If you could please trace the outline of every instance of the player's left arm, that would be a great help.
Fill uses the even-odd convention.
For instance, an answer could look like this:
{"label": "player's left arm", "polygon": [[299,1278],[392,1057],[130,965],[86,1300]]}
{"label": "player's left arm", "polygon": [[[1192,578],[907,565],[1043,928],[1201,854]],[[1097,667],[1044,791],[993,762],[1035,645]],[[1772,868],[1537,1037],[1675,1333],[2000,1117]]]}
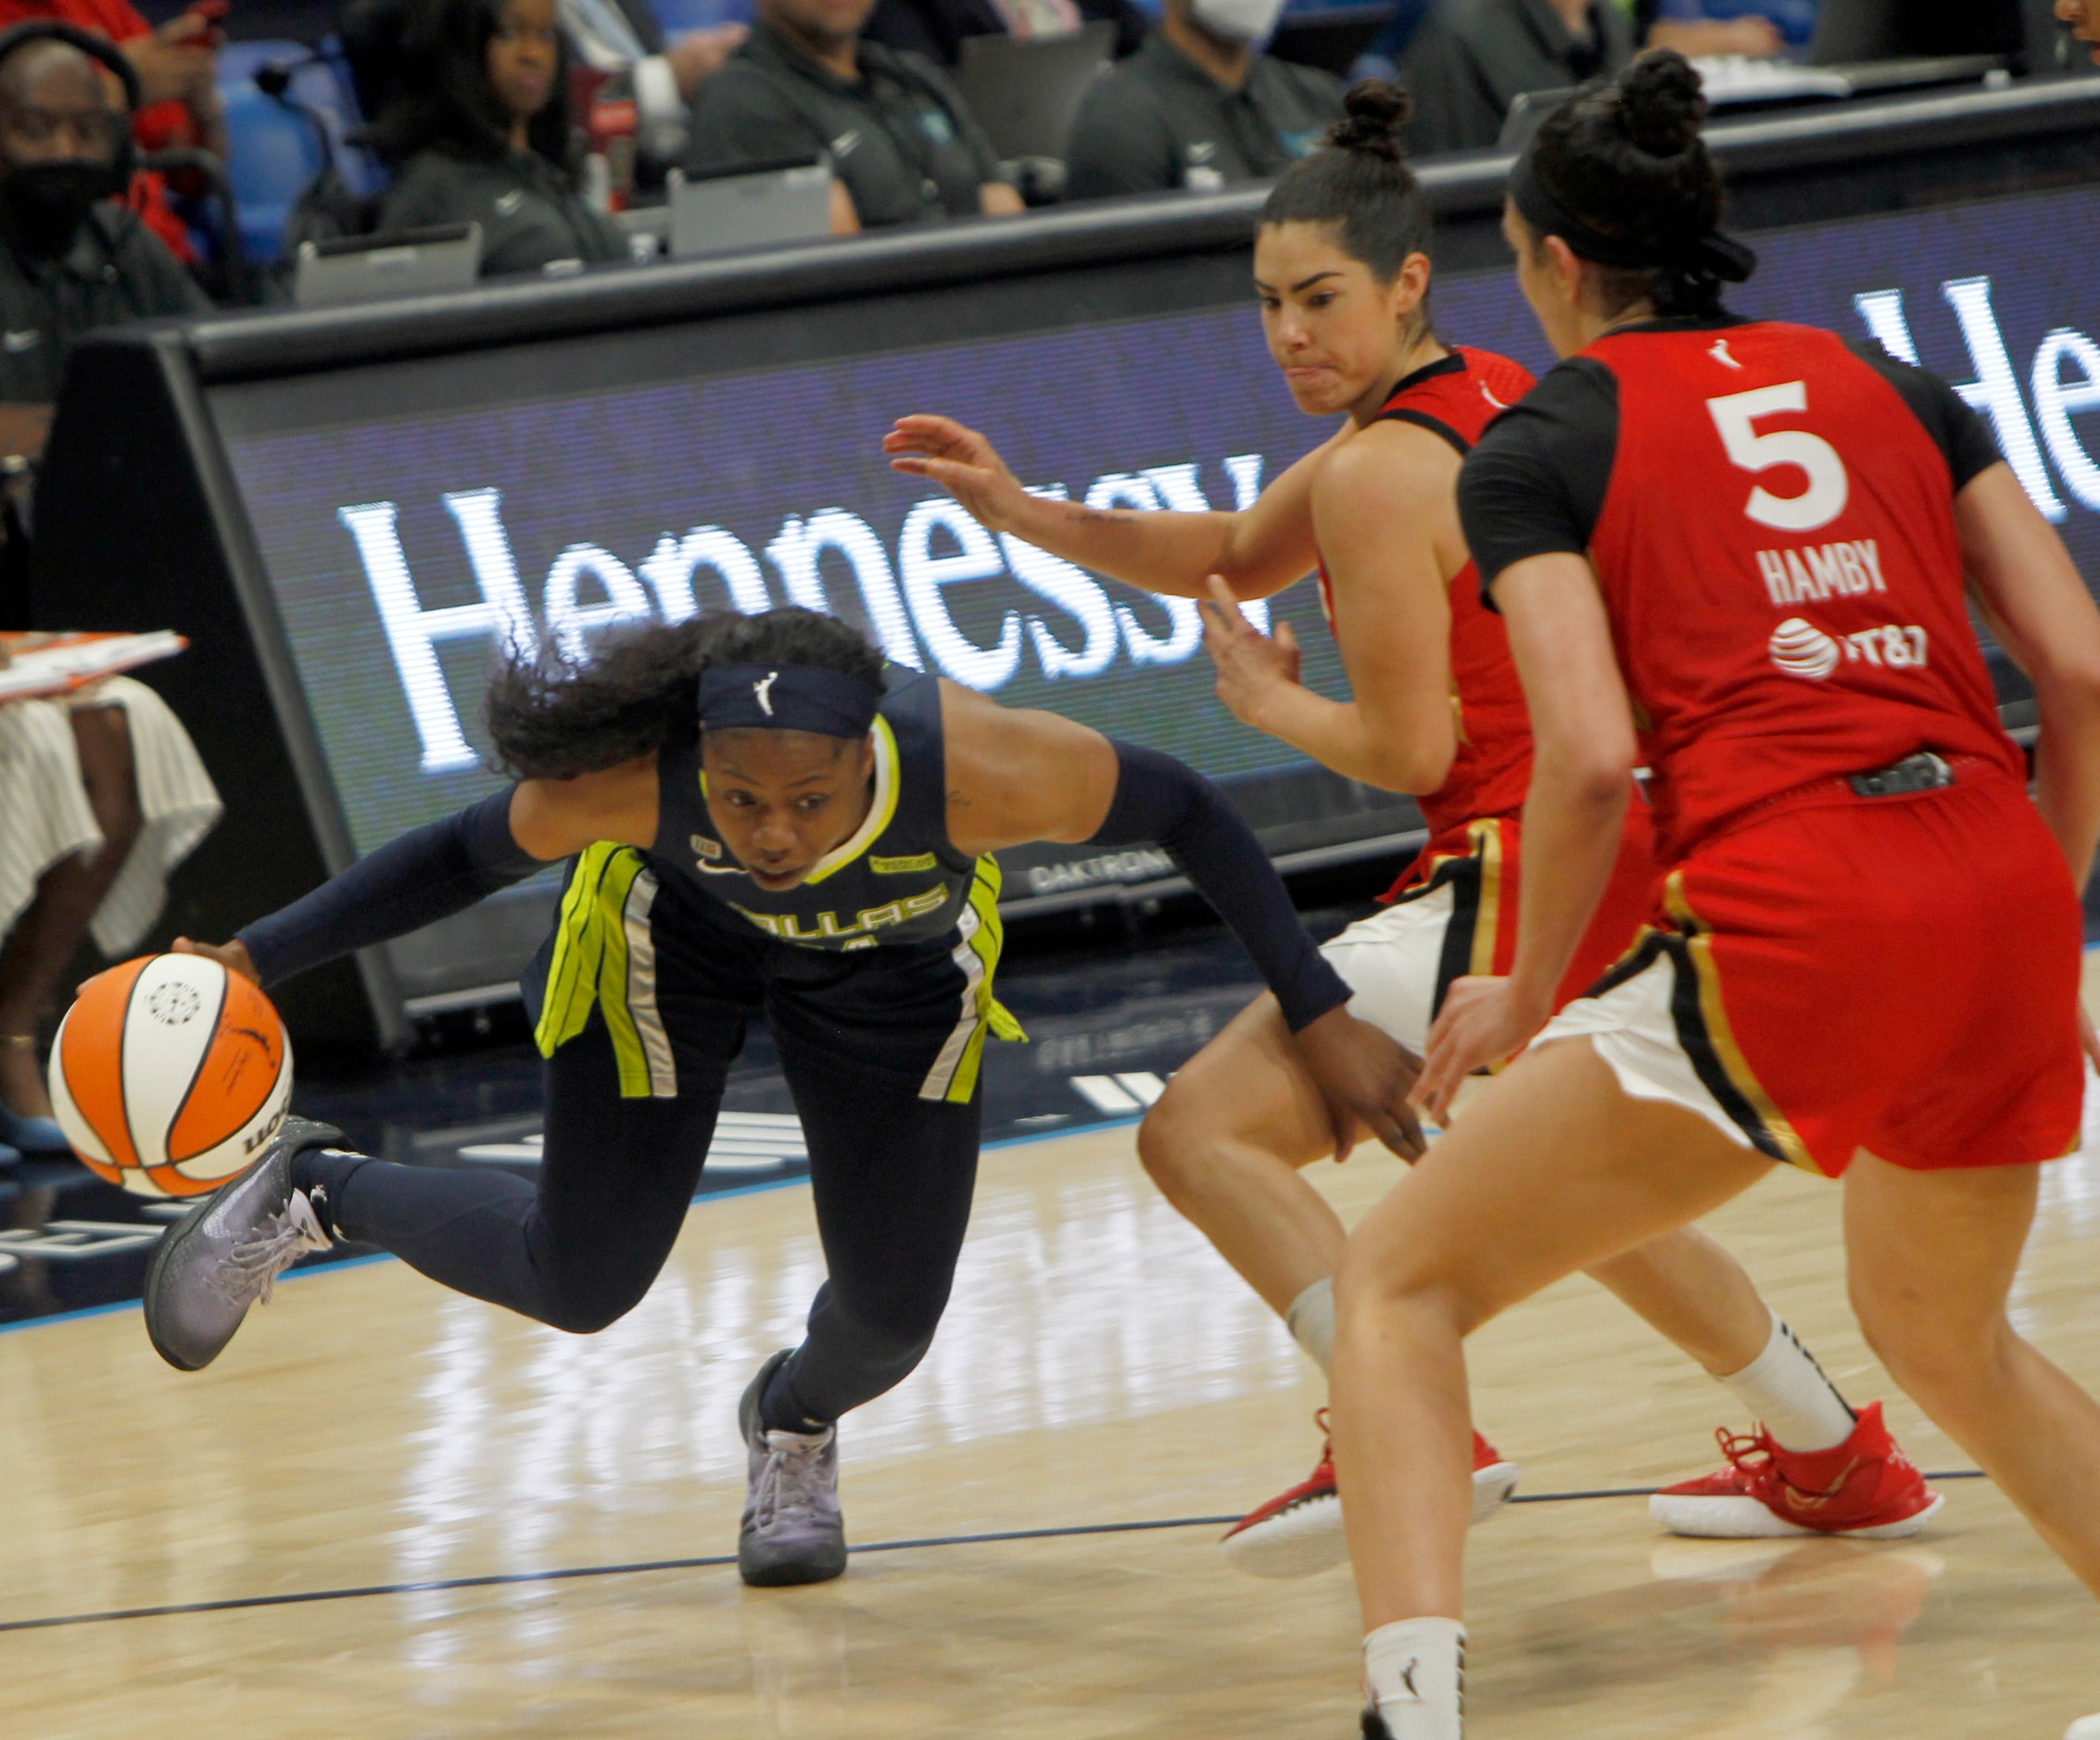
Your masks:
{"label": "player's left arm", "polygon": [[1334,596],[1335,629],[1352,692],[1349,700],[1329,700],[1299,682],[1297,643],[1285,623],[1271,639],[1259,634],[1216,585],[1206,616],[1206,642],[1216,666],[1218,694],[1236,716],[1350,779],[1414,795],[1436,790],[1447,778],[1458,744],[1452,707],[1449,646],[1451,614],[1448,580],[1467,560],[1455,495],[1460,458],[1445,441],[1419,427],[1397,422],[1374,424],[1335,450],[1311,482],[1311,514]]}
{"label": "player's left arm", "polygon": [[1511,1056],[1536,1034],[1551,1014],[1554,998],[1608,884],[1617,854],[1638,750],[1631,706],[1617,663],[1607,612],[1587,559],[1554,551],[1521,560],[1503,572],[1494,585],[1531,713],[1536,746],[1534,769],[1522,823],[1526,869],[1516,956],[1508,978],[1462,978],[1451,986],[1430,1035],[1427,1062],[1416,1095],[1432,1116],[1441,1118],[1466,1075]]}
{"label": "player's left arm", "polygon": [[949,836],[956,850],[973,856],[1036,840],[1121,846],[1158,844],[1234,931],[1275,998],[1326,1100],[1339,1154],[1346,1154],[1360,1124],[1403,1157],[1422,1153],[1421,1130],[1406,1103],[1418,1062],[1388,1037],[1347,1013],[1350,991],[1306,932],[1275,870],[1250,830],[1216,787],[1170,756],[1115,740],[1056,714],[1006,709],[945,681],[942,689]]}

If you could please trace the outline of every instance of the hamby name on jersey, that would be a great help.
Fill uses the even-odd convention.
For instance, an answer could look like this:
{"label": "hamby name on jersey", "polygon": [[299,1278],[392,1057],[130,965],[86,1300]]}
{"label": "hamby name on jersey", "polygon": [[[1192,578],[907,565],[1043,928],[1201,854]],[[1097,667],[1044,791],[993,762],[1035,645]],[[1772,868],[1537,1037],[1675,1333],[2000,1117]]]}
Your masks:
{"label": "hamby name on jersey", "polygon": [[1800,602],[1887,592],[1877,538],[1836,541],[1802,548],[1759,549],[1754,558],[1775,607],[1788,607]]}

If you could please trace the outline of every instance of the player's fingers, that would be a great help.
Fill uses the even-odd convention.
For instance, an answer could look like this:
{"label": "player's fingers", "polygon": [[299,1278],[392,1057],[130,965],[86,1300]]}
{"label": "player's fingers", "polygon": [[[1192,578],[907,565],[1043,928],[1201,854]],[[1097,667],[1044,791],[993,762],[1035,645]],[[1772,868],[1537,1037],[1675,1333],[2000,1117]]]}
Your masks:
{"label": "player's fingers", "polygon": [[1427,1147],[1419,1118],[1403,1100],[1395,1111],[1387,1113],[1374,1128],[1382,1144],[1398,1156],[1411,1163],[1421,1157]]}
{"label": "player's fingers", "polygon": [[1205,585],[1208,601],[1224,623],[1245,624],[1245,619],[1239,609],[1237,599],[1221,574],[1211,574],[1207,577]]}
{"label": "player's fingers", "polygon": [[1271,634],[1278,645],[1295,655],[1298,650],[1298,643],[1294,630],[1288,621],[1278,621]]}

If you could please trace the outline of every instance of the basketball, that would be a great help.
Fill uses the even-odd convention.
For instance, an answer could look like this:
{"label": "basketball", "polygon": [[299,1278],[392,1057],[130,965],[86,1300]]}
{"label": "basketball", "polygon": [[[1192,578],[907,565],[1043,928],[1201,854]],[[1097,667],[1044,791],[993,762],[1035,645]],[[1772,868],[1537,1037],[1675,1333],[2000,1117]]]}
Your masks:
{"label": "basketball", "polygon": [[94,1172],[136,1194],[155,1198],[198,1196],[218,1188],[253,1165],[285,1117],[292,1083],[290,1045],[276,1009],[256,986],[206,956],[170,953],[129,961],[89,980],[63,1021],[50,1056],[49,1087],[57,1120],[78,1157]]}

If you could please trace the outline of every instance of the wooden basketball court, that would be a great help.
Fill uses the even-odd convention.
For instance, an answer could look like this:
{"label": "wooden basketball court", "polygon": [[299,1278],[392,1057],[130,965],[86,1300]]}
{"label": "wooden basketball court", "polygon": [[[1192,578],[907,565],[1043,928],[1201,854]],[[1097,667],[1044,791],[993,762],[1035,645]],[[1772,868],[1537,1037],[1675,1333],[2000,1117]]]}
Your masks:
{"label": "wooden basketball court", "polygon": [[[1354,1734],[1357,1624],[1347,1577],[1263,1584],[1224,1568],[1213,1522],[1252,1507],[1309,1467],[1320,1390],[1283,1331],[1144,1180],[1127,1126],[991,1152],[954,1307],[925,1368],[843,1426],[844,1496],[856,1557],[841,1582],[803,1591],[744,1591],[731,1564],[743,1476],[733,1405],[761,1355],[791,1340],[819,1270],[805,1191],[785,1188],[702,1204],[651,1298],[609,1333],[579,1341],[444,1292],[390,1259],[291,1279],[213,1370],[180,1377],[150,1353],[134,1306],[0,1335],[0,1460],[10,1492],[0,1638],[6,1734],[59,1737],[588,1735],[1329,1736]],[[2043,1737],[2100,1705],[2100,1614],[1984,1482],[1954,1481],[1942,1523],[1911,1545],[1693,1544],[1658,1536],[1638,1496],[1589,1496],[1702,1471],[1729,1398],[1580,1280],[1496,1324],[1475,1346],[1478,1420],[1524,1471],[1525,1498],[1474,1534],[1471,1715],[1483,1737]],[[1782,1173],[1714,1222],[1855,1399],[1889,1393],[1843,1307],[1834,1189]],[[2100,1162],[2056,1166],[2018,1304],[2024,1327],[2089,1385],[2100,1386]],[[1383,1154],[1316,1171],[1348,1210],[1369,1204],[1397,1170]],[[1891,1398],[1903,1440],[1929,1469],[1966,1466],[1906,1401]]]}

